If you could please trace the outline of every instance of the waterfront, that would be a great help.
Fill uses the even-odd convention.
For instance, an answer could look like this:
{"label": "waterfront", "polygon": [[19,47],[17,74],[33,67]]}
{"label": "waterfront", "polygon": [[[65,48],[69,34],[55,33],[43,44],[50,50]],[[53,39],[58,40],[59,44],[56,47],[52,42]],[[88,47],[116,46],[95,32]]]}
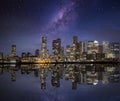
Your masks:
{"label": "waterfront", "polygon": [[120,101],[120,0],[0,0],[0,101]]}

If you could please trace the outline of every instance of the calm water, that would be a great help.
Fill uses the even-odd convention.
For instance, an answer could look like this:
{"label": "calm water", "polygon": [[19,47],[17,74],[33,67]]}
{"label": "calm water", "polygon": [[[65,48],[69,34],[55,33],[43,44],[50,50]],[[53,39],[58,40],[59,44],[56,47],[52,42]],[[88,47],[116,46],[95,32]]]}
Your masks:
{"label": "calm water", "polygon": [[101,65],[97,64],[93,65],[94,64],[86,65],[71,64],[63,65],[59,65],[61,64],[57,65],[23,65],[19,66],[11,65],[12,66],[4,65],[0,65],[0,101],[120,101],[120,66],[118,65]]}

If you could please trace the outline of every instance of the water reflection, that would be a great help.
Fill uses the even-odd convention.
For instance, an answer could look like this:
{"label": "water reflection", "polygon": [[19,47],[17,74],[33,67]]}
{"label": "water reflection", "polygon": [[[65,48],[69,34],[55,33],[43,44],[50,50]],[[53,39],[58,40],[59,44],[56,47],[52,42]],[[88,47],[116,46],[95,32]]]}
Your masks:
{"label": "water reflection", "polygon": [[53,65],[55,64],[49,65],[37,65],[39,64],[33,65],[29,64],[29,65],[17,65],[11,64],[13,65],[0,65],[0,73],[1,75],[7,72],[9,73],[11,77],[11,81],[16,81],[16,75],[17,71],[21,70],[21,75],[23,75],[33,73],[35,77],[39,77],[40,79],[40,83],[41,89],[47,89],[46,85],[50,85],[46,83],[47,77],[50,76],[51,84],[52,86],[56,87],[60,87],[61,83],[61,79],[65,79],[67,81],[65,82],[71,81],[72,89],[77,89],[77,85],[78,86],[81,84],[90,85],[105,84],[112,83],[116,83],[120,82],[120,70],[119,65],[112,65],[108,64],[104,65],[96,64],[86,64],[88,65],[81,64],[83,65],[77,64],[66,64],[68,65],[63,64],[59,64]]}

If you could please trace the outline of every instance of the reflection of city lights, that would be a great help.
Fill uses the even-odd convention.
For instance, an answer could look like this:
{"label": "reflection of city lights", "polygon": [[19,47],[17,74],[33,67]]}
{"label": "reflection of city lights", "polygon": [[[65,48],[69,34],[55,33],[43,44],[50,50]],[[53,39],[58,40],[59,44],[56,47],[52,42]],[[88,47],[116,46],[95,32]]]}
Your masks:
{"label": "reflection of city lights", "polygon": [[[60,87],[60,83],[61,79],[65,78],[65,80],[70,80],[72,84],[72,89],[76,89],[77,88],[77,84],[83,84],[94,85],[94,86],[102,83],[103,84],[114,83],[118,83],[120,82],[119,77],[119,68],[116,64],[116,66],[110,65],[101,65],[102,68],[105,68],[100,70],[93,74],[93,67],[98,68],[100,67],[100,65],[92,64],[94,65],[86,64],[88,65],[79,64],[81,65],[73,64],[65,64],[67,65],[61,64],[57,64],[43,63],[39,64],[37,63],[35,64],[23,64],[19,66],[14,64],[6,65],[0,65],[0,74],[2,74],[5,72],[3,71],[10,73],[11,79],[11,81],[16,81],[16,72],[19,70],[21,70],[21,74],[29,74],[33,72],[34,72],[34,74],[37,78],[38,76],[40,77],[41,89],[46,89],[47,81],[46,83],[47,79],[46,79],[49,75],[50,77],[52,86],[59,87]],[[96,75],[100,72],[101,75]],[[44,62],[49,60],[45,59]],[[91,69],[85,69],[89,67]],[[86,77],[82,75],[84,75],[85,73]],[[77,71],[78,69],[79,71],[79,72]],[[51,73],[50,74],[50,75],[47,74]],[[10,68],[7,67],[9,66]],[[97,79],[100,78],[102,79]],[[40,61],[40,58],[39,59]],[[79,77],[81,78],[78,78]]]}
{"label": "reflection of city lights", "polygon": [[97,85],[98,84],[98,80],[95,80],[93,83],[93,85]]}

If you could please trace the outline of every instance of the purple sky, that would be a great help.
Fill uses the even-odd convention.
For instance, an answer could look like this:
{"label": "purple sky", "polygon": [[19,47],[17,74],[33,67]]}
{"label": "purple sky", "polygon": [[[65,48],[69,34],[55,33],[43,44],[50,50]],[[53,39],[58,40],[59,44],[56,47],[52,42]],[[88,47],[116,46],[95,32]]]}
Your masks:
{"label": "purple sky", "polygon": [[10,49],[12,44],[16,44],[17,46],[17,54],[19,54],[23,51],[29,51],[34,53],[34,50],[41,47],[40,42],[41,44],[41,37],[45,35],[48,36],[48,47],[51,47],[52,41],[54,39],[58,38],[58,37],[62,39],[62,43],[64,46],[72,43],[72,36],[76,34],[79,38],[79,40],[85,41],[92,40],[96,40],[100,41],[100,42],[104,40],[113,41],[119,41],[120,39],[120,1],[118,0],[0,0],[0,51],[6,53],[4,54],[8,54],[10,53]]}

